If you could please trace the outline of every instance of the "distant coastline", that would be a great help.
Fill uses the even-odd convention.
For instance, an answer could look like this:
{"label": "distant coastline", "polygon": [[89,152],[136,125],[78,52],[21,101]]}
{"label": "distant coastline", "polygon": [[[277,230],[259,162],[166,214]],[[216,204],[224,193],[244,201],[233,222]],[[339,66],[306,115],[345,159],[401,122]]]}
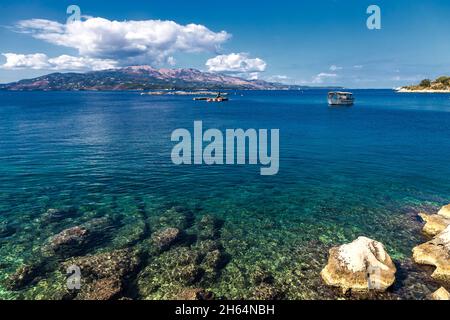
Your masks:
{"label": "distant coastline", "polygon": [[450,89],[446,90],[441,90],[423,89],[414,89],[400,88],[395,90],[399,93],[450,93]]}
{"label": "distant coastline", "polygon": [[421,83],[417,85],[405,86],[395,90],[399,93],[450,93],[450,76],[443,76],[433,80],[425,79],[420,82]]}
{"label": "distant coastline", "polygon": [[185,91],[190,91],[209,90],[213,91],[234,90],[302,90],[311,87],[256,80],[251,80],[219,73],[204,72],[194,69],[156,69],[150,66],[134,66],[122,68],[88,72],[89,73],[54,73],[31,79],[26,79],[11,83],[4,84],[0,84],[0,91],[122,91],[148,91],[152,90]]}

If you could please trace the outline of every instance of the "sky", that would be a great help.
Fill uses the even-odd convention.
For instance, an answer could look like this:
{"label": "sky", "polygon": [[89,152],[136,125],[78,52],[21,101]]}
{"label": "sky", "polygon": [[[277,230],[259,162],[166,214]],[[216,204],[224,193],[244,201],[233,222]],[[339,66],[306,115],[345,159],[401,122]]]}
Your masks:
{"label": "sky", "polygon": [[[150,65],[157,68],[194,68],[204,71],[219,72],[251,79],[259,79],[293,84],[318,86],[337,85],[352,88],[390,88],[416,83],[422,79],[450,75],[450,0],[327,0],[255,1],[233,0],[158,1],[150,0],[141,1],[27,0],[18,1],[2,0],[0,4],[0,84],[57,72],[82,72],[133,65]],[[372,4],[380,8],[380,29],[368,29],[367,21],[372,15],[366,11]],[[80,10],[80,20],[76,15],[77,11],[66,12],[70,5],[76,5]]]}

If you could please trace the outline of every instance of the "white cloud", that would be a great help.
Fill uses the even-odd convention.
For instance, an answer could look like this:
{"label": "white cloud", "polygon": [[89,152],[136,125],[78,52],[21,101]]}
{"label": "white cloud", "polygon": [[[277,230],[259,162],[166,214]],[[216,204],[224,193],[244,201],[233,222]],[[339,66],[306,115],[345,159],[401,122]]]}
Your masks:
{"label": "white cloud", "polygon": [[1,54],[6,58],[6,62],[0,67],[3,69],[44,69],[49,67],[48,62],[48,57],[44,54],[40,53],[34,54],[29,54],[25,55],[23,54],[5,53]]}
{"label": "white cloud", "polygon": [[359,69],[357,70],[363,69],[363,65],[354,65],[353,68],[355,69]]}
{"label": "white cloud", "polygon": [[206,63],[207,68],[208,66],[208,71],[213,72],[236,73],[242,73],[251,74],[253,78],[256,72],[257,73],[265,71],[267,65],[265,61],[259,58],[250,58],[247,53],[233,53],[226,55],[220,55],[210,59]]}
{"label": "white cloud", "polygon": [[6,58],[6,62],[0,66],[1,69],[17,70],[18,69],[32,69],[39,70],[43,69],[48,70],[65,71],[88,70],[101,70],[113,68],[117,66],[117,62],[113,60],[81,57],[76,57],[67,55],[63,55],[53,58],[48,58],[47,55],[41,53],[31,54],[27,54],[3,53],[2,55]]}
{"label": "white cloud", "polygon": [[269,82],[279,82],[283,83],[292,82],[292,79],[289,77],[285,75],[273,75],[266,77],[263,79]]}
{"label": "white cloud", "polygon": [[20,21],[17,25],[18,31],[24,33],[36,34],[40,31],[44,31],[44,29],[46,33],[63,33],[65,25],[58,22],[44,19],[32,19],[28,20],[24,20]]}
{"label": "white cloud", "polygon": [[329,80],[338,77],[338,75],[334,73],[319,73],[319,74],[315,76],[312,82],[316,84],[320,84],[326,82],[324,81]]}
{"label": "white cloud", "polygon": [[341,70],[344,68],[336,65],[331,65],[329,69],[331,70],[329,71],[336,71]]}
{"label": "white cloud", "polygon": [[213,32],[203,25],[195,24],[180,25],[173,21],[150,20],[136,21],[112,21],[107,19],[87,17],[87,19],[66,24],[62,24],[54,21],[39,19],[24,20],[19,22],[16,27],[19,32],[31,34],[35,38],[60,46],[77,49],[80,56],[99,59],[111,59],[116,60],[123,64],[146,63],[164,63],[175,52],[217,52],[221,45],[232,36],[225,31]]}
{"label": "white cloud", "polygon": [[109,59],[99,59],[83,57],[77,57],[66,55],[61,55],[61,56],[54,58],[48,60],[50,65],[57,70],[81,70],[85,69],[94,70],[100,70],[111,69],[117,67],[117,62],[113,60]]}
{"label": "white cloud", "polygon": [[288,76],[284,75],[275,75],[271,77],[272,79],[283,80],[288,80],[289,78]]}

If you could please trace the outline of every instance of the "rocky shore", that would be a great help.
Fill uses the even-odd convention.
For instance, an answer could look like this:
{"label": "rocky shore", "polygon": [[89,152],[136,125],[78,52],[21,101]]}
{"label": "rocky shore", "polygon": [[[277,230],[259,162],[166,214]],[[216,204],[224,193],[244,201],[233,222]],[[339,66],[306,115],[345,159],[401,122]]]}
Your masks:
{"label": "rocky shore", "polygon": [[383,244],[365,237],[360,237],[351,243],[330,249],[329,258],[327,266],[322,270],[321,275],[326,284],[341,288],[344,293],[350,290],[360,291],[373,290],[377,290],[384,291],[392,285],[395,281],[396,268],[389,255],[385,250]]}
{"label": "rocky shore", "polygon": [[[229,237],[221,219],[209,213],[197,214],[189,208],[178,206],[168,207],[156,215],[146,215],[143,208],[136,207],[135,214],[125,216],[120,219],[88,212],[81,215],[77,209],[47,209],[35,222],[45,230],[49,226],[65,226],[52,235],[44,238],[32,259],[25,261],[0,284],[23,299],[89,300],[144,299],[196,300],[225,299],[230,297],[215,289],[218,281],[229,284],[228,290],[233,294],[233,284],[240,282],[247,289],[247,293],[237,298],[262,300],[287,299],[306,282],[325,297],[349,299],[398,299],[398,291],[409,282],[423,291],[427,285],[426,298],[437,300],[448,300],[450,279],[450,205],[444,207],[435,214],[418,213],[423,222],[423,234],[429,241],[414,247],[410,260],[400,261],[391,255],[391,247],[362,235],[351,242],[328,247],[319,241],[313,241],[309,244],[317,249],[310,261],[299,251],[289,256],[282,254],[285,259],[297,259],[297,269],[283,275],[277,272],[278,265],[248,265],[246,272],[236,272],[241,265],[232,262],[240,253],[231,251],[224,245],[225,237]],[[80,269],[81,285],[80,290],[67,288],[67,284],[71,277],[69,270],[75,266]],[[15,229],[9,225],[3,227],[3,237],[12,233]],[[74,217],[83,217],[84,222],[74,225],[70,223]],[[241,250],[250,250],[242,241]],[[425,269],[418,274],[422,264]],[[230,275],[241,277],[230,279]]]}
{"label": "rocky shore", "polygon": [[[67,228],[48,238],[40,248],[38,257],[20,267],[4,281],[4,285],[10,290],[23,293],[22,299],[55,299],[96,300],[127,299],[211,299],[215,296],[205,288],[220,275],[220,271],[227,263],[228,257],[220,242],[221,221],[210,215],[203,215],[194,226],[195,219],[190,211],[181,207],[174,207],[165,211],[161,216],[151,221],[140,220],[134,221],[134,225],[144,227],[139,234],[143,236],[144,230],[150,224],[149,237],[138,237],[131,244],[113,239],[113,243],[120,244],[121,248],[107,251],[95,249],[95,242],[101,241],[98,234],[107,232],[112,223],[108,218],[94,218],[81,225]],[[80,290],[71,290],[66,286],[67,272],[73,266],[80,269],[81,283]],[[50,217],[56,216],[64,220],[60,210],[50,209],[42,215],[41,223],[48,223]]]}
{"label": "rocky shore", "polygon": [[420,264],[429,265],[435,267],[432,277],[438,281],[448,284],[450,284],[450,204],[441,208],[437,214],[433,215],[420,214],[426,223],[423,230],[425,234],[433,238],[429,241],[416,247],[413,250],[413,258],[416,263]]}
{"label": "rocky shore", "polygon": [[[351,291],[367,292],[371,290],[378,291],[386,291],[395,283],[397,270],[391,258],[385,249],[383,244],[374,240],[364,237],[360,237],[351,243],[331,248],[329,254],[328,263],[321,273],[322,279],[327,285],[340,288],[345,293]],[[447,290],[450,285],[450,204],[441,208],[437,214],[418,213],[425,223],[423,233],[432,239],[426,243],[416,246],[413,250],[413,261],[418,264],[431,266],[435,268],[431,276],[439,284],[443,286],[431,295],[429,299],[440,300],[450,300],[450,295]]]}

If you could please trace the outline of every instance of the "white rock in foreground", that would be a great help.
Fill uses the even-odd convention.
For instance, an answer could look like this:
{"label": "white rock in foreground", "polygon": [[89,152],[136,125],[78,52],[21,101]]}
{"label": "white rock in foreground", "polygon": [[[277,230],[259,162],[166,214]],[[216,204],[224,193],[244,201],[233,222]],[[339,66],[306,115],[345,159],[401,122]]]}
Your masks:
{"label": "white rock in foreground", "polygon": [[445,230],[438,235],[432,240],[416,247],[413,250],[413,258],[416,263],[435,266],[436,268],[432,275],[433,278],[440,281],[449,282],[450,284],[450,225]]}
{"label": "white rock in foreground", "polygon": [[331,248],[329,252],[330,254],[327,266],[322,270],[321,275],[326,284],[332,286],[339,287],[345,292],[349,290],[362,291],[372,290],[383,291],[390,287],[395,281],[396,268],[390,257],[380,242],[364,237],[360,237],[349,244]]}
{"label": "white rock in foreground", "polygon": [[424,222],[425,222],[425,226],[423,228],[423,232],[427,235],[431,236],[431,237],[435,236],[439,234],[447,228],[450,224],[450,219],[448,219],[443,216],[434,214],[432,215],[428,215],[424,213],[419,213],[419,215]]}
{"label": "white rock in foreground", "polygon": [[450,203],[449,205],[443,206],[438,213],[438,215],[442,216],[446,218],[450,219]]}
{"label": "white rock in foreground", "polygon": [[442,287],[436,291],[432,294],[431,295],[431,299],[434,300],[450,300],[450,293],[443,287]]}

